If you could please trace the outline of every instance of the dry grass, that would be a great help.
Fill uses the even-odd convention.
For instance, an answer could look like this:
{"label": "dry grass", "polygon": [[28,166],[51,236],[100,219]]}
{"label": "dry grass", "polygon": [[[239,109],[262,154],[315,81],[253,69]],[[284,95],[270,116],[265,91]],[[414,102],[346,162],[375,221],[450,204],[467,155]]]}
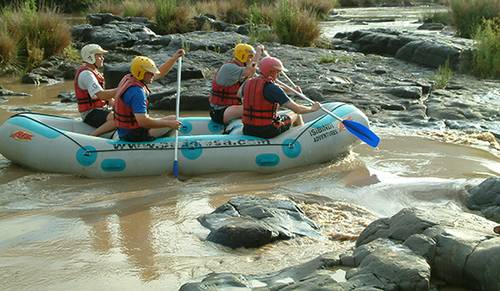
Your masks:
{"label": "dry grass", "polygon": [[71,36],[69,26],[56,9],[42,8],[38,11],[29,9],[25,6],[17,8],[9,8],[2,11],[0,19],[0,26],[3,32],[1,37],[6,42],[1,45],[2,58],[4,63],[17,63],[27,71],[35,67],[44,59],[56,54],[61,54],[64,50],[71,42]]}

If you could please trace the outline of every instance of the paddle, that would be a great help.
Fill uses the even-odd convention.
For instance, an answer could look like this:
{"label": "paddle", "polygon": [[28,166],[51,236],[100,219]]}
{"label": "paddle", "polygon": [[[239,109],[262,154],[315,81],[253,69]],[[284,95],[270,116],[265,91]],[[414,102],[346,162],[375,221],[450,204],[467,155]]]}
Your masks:
{"label": "paddle", "polygon": [[[323,111],[341,122],[349,132],[372,147],[377,147],[381,139],[373,132],[361,123],[351,120],[343,119],[336,115],[332,112],[328,110],[321,105],[319,106]],[[290,87],[281,81],[277,80],[278,83],[287,88],[294,93],[305,100],[309,102],[313,103],[314,101],[305,96],[305,95]],[[282,73],[292,86],[296,87],[292,80],[283,72]]]}
{"label": "paddle", "polygon": [[[177,86],[176,107],[176,120],[179,120],[180,110],[180,103],[181,81],[181,73],[182,61],[182,57],[179,57],[178,61],[177,76]],[[178,153],[178,135],[179,131],[180,130],[176,129],[175,134],[174,158],[173,167],[173,173],[174,177],[178,178],[179,174]]]}

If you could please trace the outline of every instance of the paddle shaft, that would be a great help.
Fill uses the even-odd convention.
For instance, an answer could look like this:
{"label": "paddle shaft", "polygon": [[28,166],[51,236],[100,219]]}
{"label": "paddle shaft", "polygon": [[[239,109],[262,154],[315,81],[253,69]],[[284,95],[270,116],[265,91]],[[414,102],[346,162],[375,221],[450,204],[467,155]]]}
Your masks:
{"label": "paddle shaft", "polygon": [[[179,120],[180,110],[180,104],[181,82],[181,74],[182,62],[182,58],[181,56],[178,60],[177,77],[177,86],[176,107],[176,120]],[[173,173],[175,177],[178,177],[178,150],[179,130],[177,129],[176,128],[175,135],[174,157]]]}
{"label": "paddle shaft", "polygon": [[[282,82],[278,80],[276,80],[277,82],[278,83],[286,88],[303,99],[311,103],[312,103],[316,102],[312,100],[303,94],[294,89]],[[320,108],[326,113],[338,120],[342,122],[344,120],[332,112],[325,108],[320,103]],[[287,79],[295,86],[291,80],[282,72]]]}

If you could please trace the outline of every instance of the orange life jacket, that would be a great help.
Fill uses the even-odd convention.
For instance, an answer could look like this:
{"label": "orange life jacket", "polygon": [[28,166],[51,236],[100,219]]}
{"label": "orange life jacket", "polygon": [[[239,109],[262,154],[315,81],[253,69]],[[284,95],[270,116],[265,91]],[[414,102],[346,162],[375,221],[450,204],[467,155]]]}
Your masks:
{"label": "orange life jacket", "polygon": [[[147,86],[142,82],[133,77],[131,74],[127,74],[127,75],[123,77],[118,86],[115,100],[114,109],[114,118],[115,124],[118,128],[135,129],[140,127],[130,106],[123,101],[123,95],[128,88],[135,86],[142,88],[148,96],[151,92]],[[150,101],[146,100],[146,104],[148,105]]]}
{"label": "orange life jacket", "polygon": [[266,126],[271,125],[278,115],[276,115],[278,104],[269,102],[264,96],[263,92],[265,84],[271,81],[261,76],[258,76],[247,81],[244,87],[243,94],[243,115],[242,120],[244,125],[259,126]]}
{"label": "orange life jacket", "polygon": [[[241,103],[241,98],[237,94],[242,82],[238,82],[232,85],[228,86],[224,86],[220,85],[216,82],[216,78],[219,71],[217,71],[212,81],[212,86],[211,95],[208,101],[212,104],[221,106],[240,105]],[[241,66],[238,62],[233,61],[227,63],[232,63]]]}
{"label": "orange life jacket", "polygon": [[104,76],[92,65],[84,63],[86,64],[81,65],[76,72],[74,82],[74,88],[78,106],[78,112],[85,112],[92,109],[101,108],[106,105],[106,101],[99,99],[92,99],[87,90],[81,89],[78,85],[78,79],[81,72],[88,70],[95,76],[99,84],[104,88]]}

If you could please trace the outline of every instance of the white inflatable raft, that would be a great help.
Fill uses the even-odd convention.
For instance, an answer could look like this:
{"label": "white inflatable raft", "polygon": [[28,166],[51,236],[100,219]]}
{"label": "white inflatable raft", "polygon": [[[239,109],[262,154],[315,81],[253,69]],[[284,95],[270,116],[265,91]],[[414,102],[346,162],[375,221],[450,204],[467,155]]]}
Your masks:
{"label": "white inflatable raft", "polygon": [[[172,172],[175,137],[165,137],[147,142],[125,142],[112,137],[94,137],[87,135],[95,129],[85,124],[81,120],[34,113],[21,113],[8,118],[0,128],[0,153],[13,162],[22,166],[41,171],[74,174],[89,177],[141,176],[167,174]],[[205,117],[187,117],[181,118],[183,125],[180,131],[178,156],[179,162],[179,170],[182,175],[191,175],[220,172],[244,171],[271,172],[328,161],[349,150],[359,140],[343,128],[343,124],[321,111],[303,115],[306,125],[292,128],[283,134],[272,139],[265,139],[243,135],[241,121],[233,121],[225,130],[230,133],[223,134],[224,128]],[[367,117],[353,105],[341,103],[325,103],[324,107],[344,119],[350,119],[368,126]]]}

